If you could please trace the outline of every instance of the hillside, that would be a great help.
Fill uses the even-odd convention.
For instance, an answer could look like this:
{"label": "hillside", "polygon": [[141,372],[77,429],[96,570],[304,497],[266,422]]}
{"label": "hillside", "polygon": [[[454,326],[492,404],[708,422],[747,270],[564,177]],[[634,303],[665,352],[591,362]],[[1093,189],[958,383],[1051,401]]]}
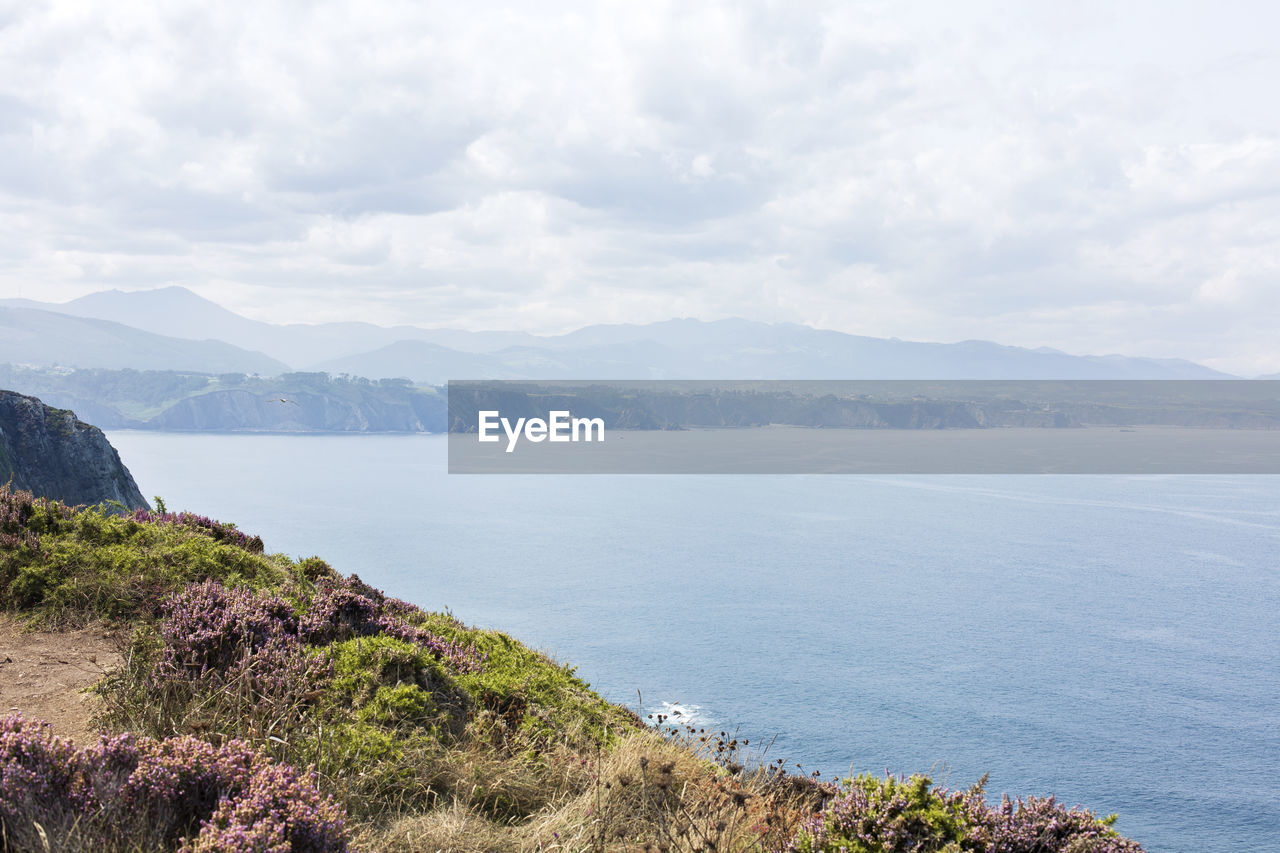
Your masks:
{"label": "hillside", "polygon": [[193,340],[216,339],[249,351],[261,352],[293,368],[308,367],[330,358],[367,352],[401,340],[429,341],[464,352],[481,352],[537,339],[522,333],[477,333],[449,330],[431,330],[410,326],[383,327],[357,321],[320,324],[272,324],[245,318],[180,286],[142,291],[103,290],[65,303],[45,303],[28,300],[0,300],[0,305],[39,309],[73,316],[111,321],[156,334]]}
{"label": "hillside", "polygon": [[1004,346],[984,341],[934,343],[880,339],[794,325],[725,320],[712,322],[675,320],[643,325],[591,326],[572,333],[479,354],[460,355],[431,344],[400,342],[366,353],[329,359],[314,366],[318,369],[372,376],[400,376],[429,383],[478,378],[564,379],[1130,379],[1208,379],[1228,376],[1191,362],[1118,356],[1075,356],[1060,352]]}
{"label": "hillside", "polygon": [[272,375],[286,371],[288,366],[269,357],[216,340],[191,340],[152,333],[111,321],[74,317],[52,311],[0,306],[0,363],[96,368],[159,368],[213,372],[236,372]]}
{"label": "hillside", "polygon": [[693,729],[661,717],[647,725],[624,708],[604,702],[567,668],[499,633],[470,627],[449,614],[428,612],[338,573],[318,557],[299,560],[265,553],[262,541],[230,525],[189,513],[147,512],[113,516],[0,488],[0,608],[40,631],[111,624],[127,639],[123,661],[95,688],[105,704],[96,726],[115,735],[96,746],[74,745],[19,713],[0,718],[0,823],[5,850],[186,851],[273,851],[303,853],[447,851],[951,851],[955,853],[1130,853],[1141,850],[1091,813],[1037,797],[989,807],[980,784],[962,792],[937,788],[925,777],[824,781],[787,770],[733,735]]}
{"label": "hillside", "polygon": [[510,367],[502,358],[488,354],[459,352],[437,344],[415,340],[401,340],[375,350],[317,363],[314,368],[332,373],[374,377],[402,377],[429,384],[444,384],[452,378],[496,378],[510,376]]}
{"label": "hillside", "polygon": [[107,501],[116,501],[129,508],[145,508],[147,504],[128,470],[100,430],[79,420],[72,412],[47,406],[38,399],[0,389],[0,482],[11,482],[14,488],[26,490],[71,504],[97,504]]}

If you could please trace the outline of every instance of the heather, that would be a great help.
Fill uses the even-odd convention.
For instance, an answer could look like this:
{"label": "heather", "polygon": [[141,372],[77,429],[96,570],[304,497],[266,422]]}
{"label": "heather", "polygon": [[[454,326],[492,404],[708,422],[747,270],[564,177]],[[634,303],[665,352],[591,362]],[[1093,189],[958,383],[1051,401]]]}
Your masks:
{"label": "heather", "polygon": [[984,795],[984,781],[963,792],[934,787],[928,777],[920,775],[904,778],[862,776],[846,781],[827,807],[805,823],[792,846],[794,853],[841,851],[848,853],[1130,853],[1141,850],[1140,846],[1110,829],[1115,816],[1103,819],[1084,809],[1062,807],[1053,797],[1010,800],[1006,795],[998,808],[989,805]]}
{"label": "heather", "polygon": [[319,792],[311,778],[286,765],[276,764],[239,740],[216,746],[188,736],[158,740],[126,734],[101,738],[97,744],[80,748],[52,734],[45,726],[11,715],[0,719],[0,826],[5,850],[114,851],[144,850],[218,853],[342,853],[349,850],[343,810]]}
{"label": "heather", "polygon": [[262,553],[264,546],[260,537],[248,535],[238,530],[234,524],[223,523],[208,517],[189,512],[170,513],[165,511],[153,512],[147,509],[136,509],[131,516],[135,522],[173,525],[194,529],[204,532],[215,541],[228,543],[257,554]]}
{"label": "heather", "polygon": [[935,789],[925,777],[820,781],[729,732],[712,732],[639,717],[600,698],[569,668],[503,634],[401,601],[313,557],[301,560],[265,553],[261,540],[227,523],[185,512],[73,508],[7,489],[0,490],[0,609],[22,615],[35,630],[108,621],[126,628],[125,663],[97,684],[106,736],[97,744],[72,745],[33,722],[7,717],[0,728],[0,849],[244,851],[412,850],[679,851],[948,851],[952,853],[1117,853],[1140,850],[1091,813],[1033,797],[990,805],[980,787],[960,792]]}
{"label": "heather", "polygon": [[98,620],[126,622],[154,617],[164,597],[188,584],[210,578],[236,586],[273,589],[287,584],[296,566],[284,557],[263,555],[261,540],[241,534],[232,525],[218,523],[187,513],[125,513],[108,506],[74,508],[4,486],[0,488],[0,609],[20,612],[33,623],[51,627],[86,624]]}
{"label": "heather", "polygon": [[[548,753],[570,746],[582,748],[607,744],[613,731],[640,727],[633,715],[596,697],[573,673],[500,634],[468,628],[446,614],[429,614],[311,559],[278,591],[227,586],[212,579],[189,585],[162,600],[155,622],[138,627],[126,667],[103,682],[99,690],[107,700],[109,725],[162,738],[187,733],[251,742],[281,761],[314,768],[321,783],[358,819],[377,820],[461,797],[489,817],[506,820],[523,818],[547,804],[546,788],[510,785],[509,778],[536,776]],[[473,759],[485,752],[495,759],[487,769]]]}

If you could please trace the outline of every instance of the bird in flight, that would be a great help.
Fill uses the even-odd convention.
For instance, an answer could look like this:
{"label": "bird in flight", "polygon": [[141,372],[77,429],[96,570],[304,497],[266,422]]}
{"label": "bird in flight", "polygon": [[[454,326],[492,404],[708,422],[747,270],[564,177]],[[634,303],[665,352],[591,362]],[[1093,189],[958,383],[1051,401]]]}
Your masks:
{"label": "bird in flight", "polygon": [[272,398],[267,401],[272,402],[287,403],[295,405],[300,405],[295,401],[281,397],[279,398]]}

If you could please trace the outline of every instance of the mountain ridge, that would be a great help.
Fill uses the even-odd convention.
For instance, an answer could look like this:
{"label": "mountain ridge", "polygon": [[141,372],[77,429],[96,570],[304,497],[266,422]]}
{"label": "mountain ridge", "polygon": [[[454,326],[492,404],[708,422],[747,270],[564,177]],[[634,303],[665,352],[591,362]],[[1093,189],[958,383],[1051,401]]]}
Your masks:
{"label": "mountain ridge", "polygon": [[196,340],[158,334],[109,320],[76,316],[50,311],[0,304],[0,363],[112,369],[164,367],[174,369],[200,370],[217,373],[230,372],[275,374],[287,370],[287,365],[260,353],[249,351],[219,340],[208,339]]}
{"label": "mountain ridge", "polygon": [[[770,324],[738,318],[704,321],[685,317],[646,324],[598,324],[559,335],[542,336],[513,331],[472,331],[404,326],[384,327],[366,323],[273,324],[242,317],[180,286],[141,291],[103,291],[64,303],[42,303],[48,312],[120,323],[145,332],[163,329],[168,336],[214,336],[227,345],[262,354],[287,367],[380,378],[404,378],[433,385],[460,378],[557,379],[603,378],[812,379],[1206,379],[1235,377],[1186,360],[1116,355],[1074,355],[1045,347],[1033,349],[977,340],[944,343],[869,337],[789,323]],[[162,365],[166,367],[219,372],[207,366]],[[0,306],[22,302],[30,312],[30,300],[0,300]]]}

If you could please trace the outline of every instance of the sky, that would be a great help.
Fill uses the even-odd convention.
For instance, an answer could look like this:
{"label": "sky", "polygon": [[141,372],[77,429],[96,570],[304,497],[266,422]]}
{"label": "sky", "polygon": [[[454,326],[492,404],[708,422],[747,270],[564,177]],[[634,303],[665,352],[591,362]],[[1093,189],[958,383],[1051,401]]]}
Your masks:
{"label": "sky", "polygon": [[1280,57],[1280,5],[1268,2],[705,2],[687,3],[181,2],[0,2],[0,296],[62,301],[95,291],[183,285],[244,315],[277,323],[347,320],[555,333],[594,323],[737,317],[915,340],[980,339],[1080,353],[1185,357],[1245,376],[1280,371]]}

